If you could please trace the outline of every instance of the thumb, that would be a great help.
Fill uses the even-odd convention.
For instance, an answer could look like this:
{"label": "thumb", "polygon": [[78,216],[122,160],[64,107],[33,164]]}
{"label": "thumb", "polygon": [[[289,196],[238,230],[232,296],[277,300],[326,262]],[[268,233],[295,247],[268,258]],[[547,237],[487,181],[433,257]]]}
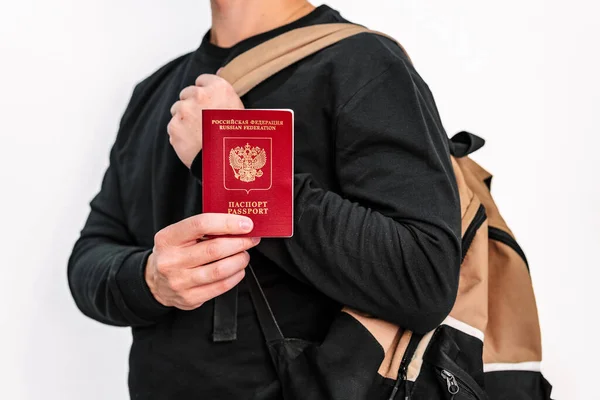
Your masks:
{"label": "thumb", "polygon": [[217,76],[220,76],[221,71],[222,73],[223,67],[222,67],[218,69],[216,73]]}

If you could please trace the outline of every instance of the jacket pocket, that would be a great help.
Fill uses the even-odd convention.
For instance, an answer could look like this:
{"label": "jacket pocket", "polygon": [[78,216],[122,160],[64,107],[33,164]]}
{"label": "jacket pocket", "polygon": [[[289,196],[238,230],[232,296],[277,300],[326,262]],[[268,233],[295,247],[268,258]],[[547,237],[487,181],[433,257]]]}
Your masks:
{"label": "jacket pocket", "polygon": [[[328,334],[322,343],[315,343],[299,339],[288,338],[270,341],[268,345],[281,386],[285,400],[321,400],[330,399],[359,400],[366,399],[373,400],[383,398],[388,391],[389,386],[379,380],[377,372],[384,357],[384,351],[374,336],[357,320],[345,312],[340,312],[332,324]],[[375,393],[382,397],[367,397]]]}

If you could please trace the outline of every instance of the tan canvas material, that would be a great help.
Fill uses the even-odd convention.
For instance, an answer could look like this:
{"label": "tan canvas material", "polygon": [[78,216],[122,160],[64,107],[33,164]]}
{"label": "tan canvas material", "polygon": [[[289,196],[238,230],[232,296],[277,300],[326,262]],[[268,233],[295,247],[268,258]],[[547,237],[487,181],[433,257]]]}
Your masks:
{"label": "tan canvas material", "polygon": [[[240,97],[264,80],[290,65],[345,38],[364,32],[373,32],[359,25],[336,23],[333,24],[324,24],[300,28],[286,32],[245,52],[228,63],[226,67],[222,69],[219,75],[231,83]],[[387,35],[377,32],[377,34],[388,37]]]}
{"label": "tan canvas material", "polygon": [[[489,187],[492,175],[467,156],[451,157],[460,196],[464,258],[461,267],[458,294],[454,307],[443,325],[483,342],[480,361],[489,371],[538,370],[541,359],[541,338],[535,299],[526,261],[516,250],[513,234],[500,214],[492,198]],[[345,38],[362,33],[384,35],[353,24],[325,24],[292,30],[262,44],[237,57],[221,70],[220,75],[233,85],[240,97],[271,76],[299,60]],[[413,333],[392,324],[344,307],[345,311],[368,329],[384,350],[385,356],[378,371],[380,376],[390,379],[398,379],[398,370]],[[435,337],[434,331],[422,337],[408,366],[407,380],[414,381],[418,379],[430,341]]]}

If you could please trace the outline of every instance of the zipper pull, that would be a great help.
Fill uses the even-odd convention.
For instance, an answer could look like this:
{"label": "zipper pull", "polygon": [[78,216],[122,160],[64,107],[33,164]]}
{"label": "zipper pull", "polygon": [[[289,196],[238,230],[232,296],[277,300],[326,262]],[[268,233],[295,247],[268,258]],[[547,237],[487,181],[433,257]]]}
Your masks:
{"label": "zipper pull", "polygon": [[406,382],[406,373],[405,373],[403,368],[401,367],[399,371],[398,377],[394,386],[391,394],[388,400],[394,400],[397,393],[399,389],[399,386],[401,382]]}
{"label": "zipper pull", "polygon": [[394,400],[395,397],[398,391],[398,387],[396,386],[395,385],[390,396],[388,399],[389,400]]}
{"label": "zipper pull", "polygon": [[455,395],[460,391],[459,387],[455,378],[453,374],[452,374],[446,370],[442,370],[441,375],[446,381],[449,393],[454,396]]}
{"label": "zipper pull", "polygon": [[402,375],[404,383],[405,395],[405,399],[403,400],[410,400],[412,396],[411,397],[411,393],[408,388],[407,369],[409,367],[405,366],[402,370]]}

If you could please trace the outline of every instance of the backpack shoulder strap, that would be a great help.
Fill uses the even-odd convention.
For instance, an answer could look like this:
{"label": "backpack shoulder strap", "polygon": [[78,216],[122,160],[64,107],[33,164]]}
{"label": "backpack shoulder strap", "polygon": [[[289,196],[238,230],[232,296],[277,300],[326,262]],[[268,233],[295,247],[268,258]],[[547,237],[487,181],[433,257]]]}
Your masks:
{"label": "backpack shoulder strap", "polygon": [[240,97],[244,95],[257,85],[276,73],[310,55],[315,53],[348,37],[364,32],[368,32],[383,36],[395,41],[394,39],[382,33],[370,30],[362,26],[348,23],[330,23],[299,28],[286,32],[255,47],[236,57],[220,71],[218,75],[230,82]]}

